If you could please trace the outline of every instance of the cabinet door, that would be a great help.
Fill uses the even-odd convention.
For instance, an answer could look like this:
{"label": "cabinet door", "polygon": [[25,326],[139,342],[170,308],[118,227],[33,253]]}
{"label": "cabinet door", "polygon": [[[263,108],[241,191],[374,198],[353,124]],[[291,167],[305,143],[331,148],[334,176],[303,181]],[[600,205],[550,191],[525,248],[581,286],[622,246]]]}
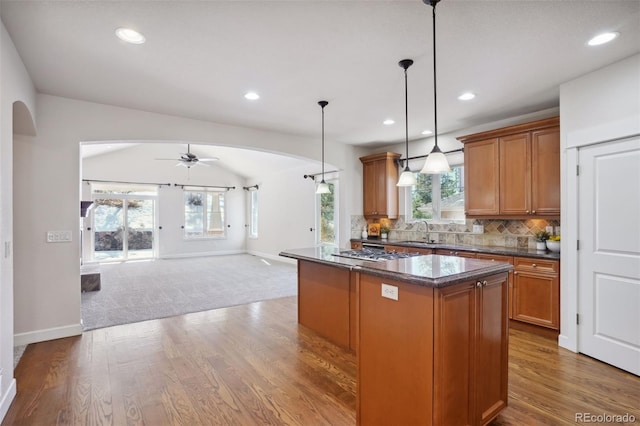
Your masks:
{"label": "cabinet door", "polygon": [[559,280],[557,274],[543,274],[519,270],[514,271],[513,296],[513,319],[557,330],[559,330]]}
{"label": "cabinet door", "polygon": [[476,293],[478,314],[478,321],[475,370],[476,374],[476,387],[474,392],[476,399],[477,424],[485,425],[507,406],[508,366],[508,322],[507,315],[508,293],[508,275],[506,274],[495,275],[484,280]]}
{"label": "cabinet door", "polygon": [[[513,257],[509,256],[484,253],[478,253],[477,256],[478,259],[487,260],[507,262],[513,265],[514,263]],[[508,318],[511,319],[513,318],[513,312],[512,308],[513,304],[513,269],[508,274]]]}
{"label": "cabinet door", "polygon": [[465,215],[470,216],[499,215],[499,147],[497,138],[465,144],[464,151],[465,177]]}
{"label": "cabinet door", "polygon": [[532,203],[531,208],[534,215],[560,215],[560,145],[559,128],[553,128],[532,132],[531,148],[532,154]]}
{"label": "cabinet door", "polygon": [[475,281],[445,287],[437,290],[434,311],[434,424],[439,425],[467,425],[474,424],[474,399],[472,395],[472,390],[475,362],[474,364],[476,324],[476,285]]}
{"label": "cabinet door", "polygon": [[531,171],[530,167],[531,161],[530,144],[529,132],[511,135],[499,139],[500,167],[500,214],[505,215],[523,215],[531,213],[531,203],[530,199],[531,189]]}
{"label": "cabinet door", "polygon": [[376,161],[363,163],[363,208],[365,216],[377,214],[378,193],[376,189],[377,183],[377,172]]}

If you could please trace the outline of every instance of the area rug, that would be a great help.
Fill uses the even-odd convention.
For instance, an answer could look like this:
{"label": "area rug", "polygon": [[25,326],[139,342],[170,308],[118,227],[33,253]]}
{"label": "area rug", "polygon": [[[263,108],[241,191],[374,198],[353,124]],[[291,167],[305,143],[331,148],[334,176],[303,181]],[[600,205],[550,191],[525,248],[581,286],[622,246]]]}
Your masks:
{"label": "area rug", "polygon": [[276,298],[297,295],[297,274],[295,265],[266,259],[247,254],[232,255],[130,262],[100,265],[101,287],[99,291],[82,293],[82,310],[83,330],[88,330],[214,309]]}

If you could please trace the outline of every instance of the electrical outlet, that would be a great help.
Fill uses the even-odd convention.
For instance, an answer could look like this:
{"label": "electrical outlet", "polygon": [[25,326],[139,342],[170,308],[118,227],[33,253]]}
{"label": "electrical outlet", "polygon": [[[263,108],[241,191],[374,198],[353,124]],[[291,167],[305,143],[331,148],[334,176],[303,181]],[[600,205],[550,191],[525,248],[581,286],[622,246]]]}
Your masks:
{"label": "electrical outlet", "polygon": [[473,233],[476,234],[483,234],[484,232],[484,226],[482,225],[473,225]]}
{"label": "electrical outlet", "polygon": [[545,231],[551,235],[553,234],[553,226],[546,226],[545,230],[547,230]]}
{"label": "electrical outlet", "polygon": [[381,293],[382,297],[397,301],[398,299],[398,287],[382,283]]}

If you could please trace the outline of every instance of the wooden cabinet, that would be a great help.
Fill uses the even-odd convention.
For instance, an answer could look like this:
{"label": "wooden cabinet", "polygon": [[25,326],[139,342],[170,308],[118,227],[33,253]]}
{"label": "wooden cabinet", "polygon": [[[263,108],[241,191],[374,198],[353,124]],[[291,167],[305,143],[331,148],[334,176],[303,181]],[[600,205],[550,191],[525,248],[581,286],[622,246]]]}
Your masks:
{"label": "wooden cabinet", "polygon": [[514,257],[514,262],[512,304],[512,319],[559,331],[559,303],[559,261],[531,258]]}
{"label": "wooden cabinet", "polygon": [[434,394],[434,424],[441,425],[484,425],[490,422],[507,404],[508,353],[507,284],[507,273],[476,281],[455,285],[437,290],[434,309],[434,339],[437,343],[434,352],[434,381],[437,385]]}
{"label": "wooden cabinet", "polygon": [[[359,308],[358,387],[357,424],[486,425],[507,405],[508,333],[507,304],[507,272],[484,278],[480,281],[471,281],[440,288],[417,286],[361,274],[359,288]],[[382,282],[398,287],[398,301],[380,297]]]}
{"label": "wooden cabinet", "polygon": [[[477,259],[486,260],[506,262],[512,265],[514,264],[513,257],[511,256],[490,254],[484,253],[477,253]],[[513,318],[513,311],[512,307],[513,303],[513,269],[508,274],[508,318],[511,319]]]}
{"label": "wooden cabinet", "polygon": [[477,254],[477,253],[473,252],[461,251],[457,250],[445,249],[440,248],[442,249],[437,249],[435,250],[435,254],[442,255],[453,256],[471,258],[476,258]]}
{"label": "wooden cabinet", "polygon": [[560,213],[560,152],[559,117],[547,119],[457,138],[464,143],[465,167],[465,212],[468,217],[505,217],[518,218],[536,216],[547,216],[558,217]]}
{"label": "wooden cabinet", "polygon": [[396,184],[399,177],[397,160],[401,157],[401,154],[386,152],[367,156],[359,158],[363,165],[363,212],[365,217],[398,219],[398,190]]}
{"label": "wooden cabinet", "polygon": [[308,261],[298,260],[298,322],[316,332],[331,341],[343,347],[354,349],[355,339],[355,324],[352,320],[355,315],[355,304],[350,299],[355,296],[355,290],[350,287],[355,286],[349,270]]}
{"label": "wooden cabinet", "polygon": [[429,248],[410,247],[406,246],[385,245],[383,250],[401,253],[416,253],[426,255],[433,254],[433,249]]}

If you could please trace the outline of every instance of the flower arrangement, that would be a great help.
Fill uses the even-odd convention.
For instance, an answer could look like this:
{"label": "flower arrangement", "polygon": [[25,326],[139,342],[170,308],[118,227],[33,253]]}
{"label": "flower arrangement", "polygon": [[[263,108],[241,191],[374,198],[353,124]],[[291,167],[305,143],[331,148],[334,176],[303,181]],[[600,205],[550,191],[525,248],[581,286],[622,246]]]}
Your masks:
{"label": "flower arrangement", "polygon": [[534,234],[537,242],[543,242],[547,241],[550,237],[550,235],[548,232],[544,231],[539,231]]}

